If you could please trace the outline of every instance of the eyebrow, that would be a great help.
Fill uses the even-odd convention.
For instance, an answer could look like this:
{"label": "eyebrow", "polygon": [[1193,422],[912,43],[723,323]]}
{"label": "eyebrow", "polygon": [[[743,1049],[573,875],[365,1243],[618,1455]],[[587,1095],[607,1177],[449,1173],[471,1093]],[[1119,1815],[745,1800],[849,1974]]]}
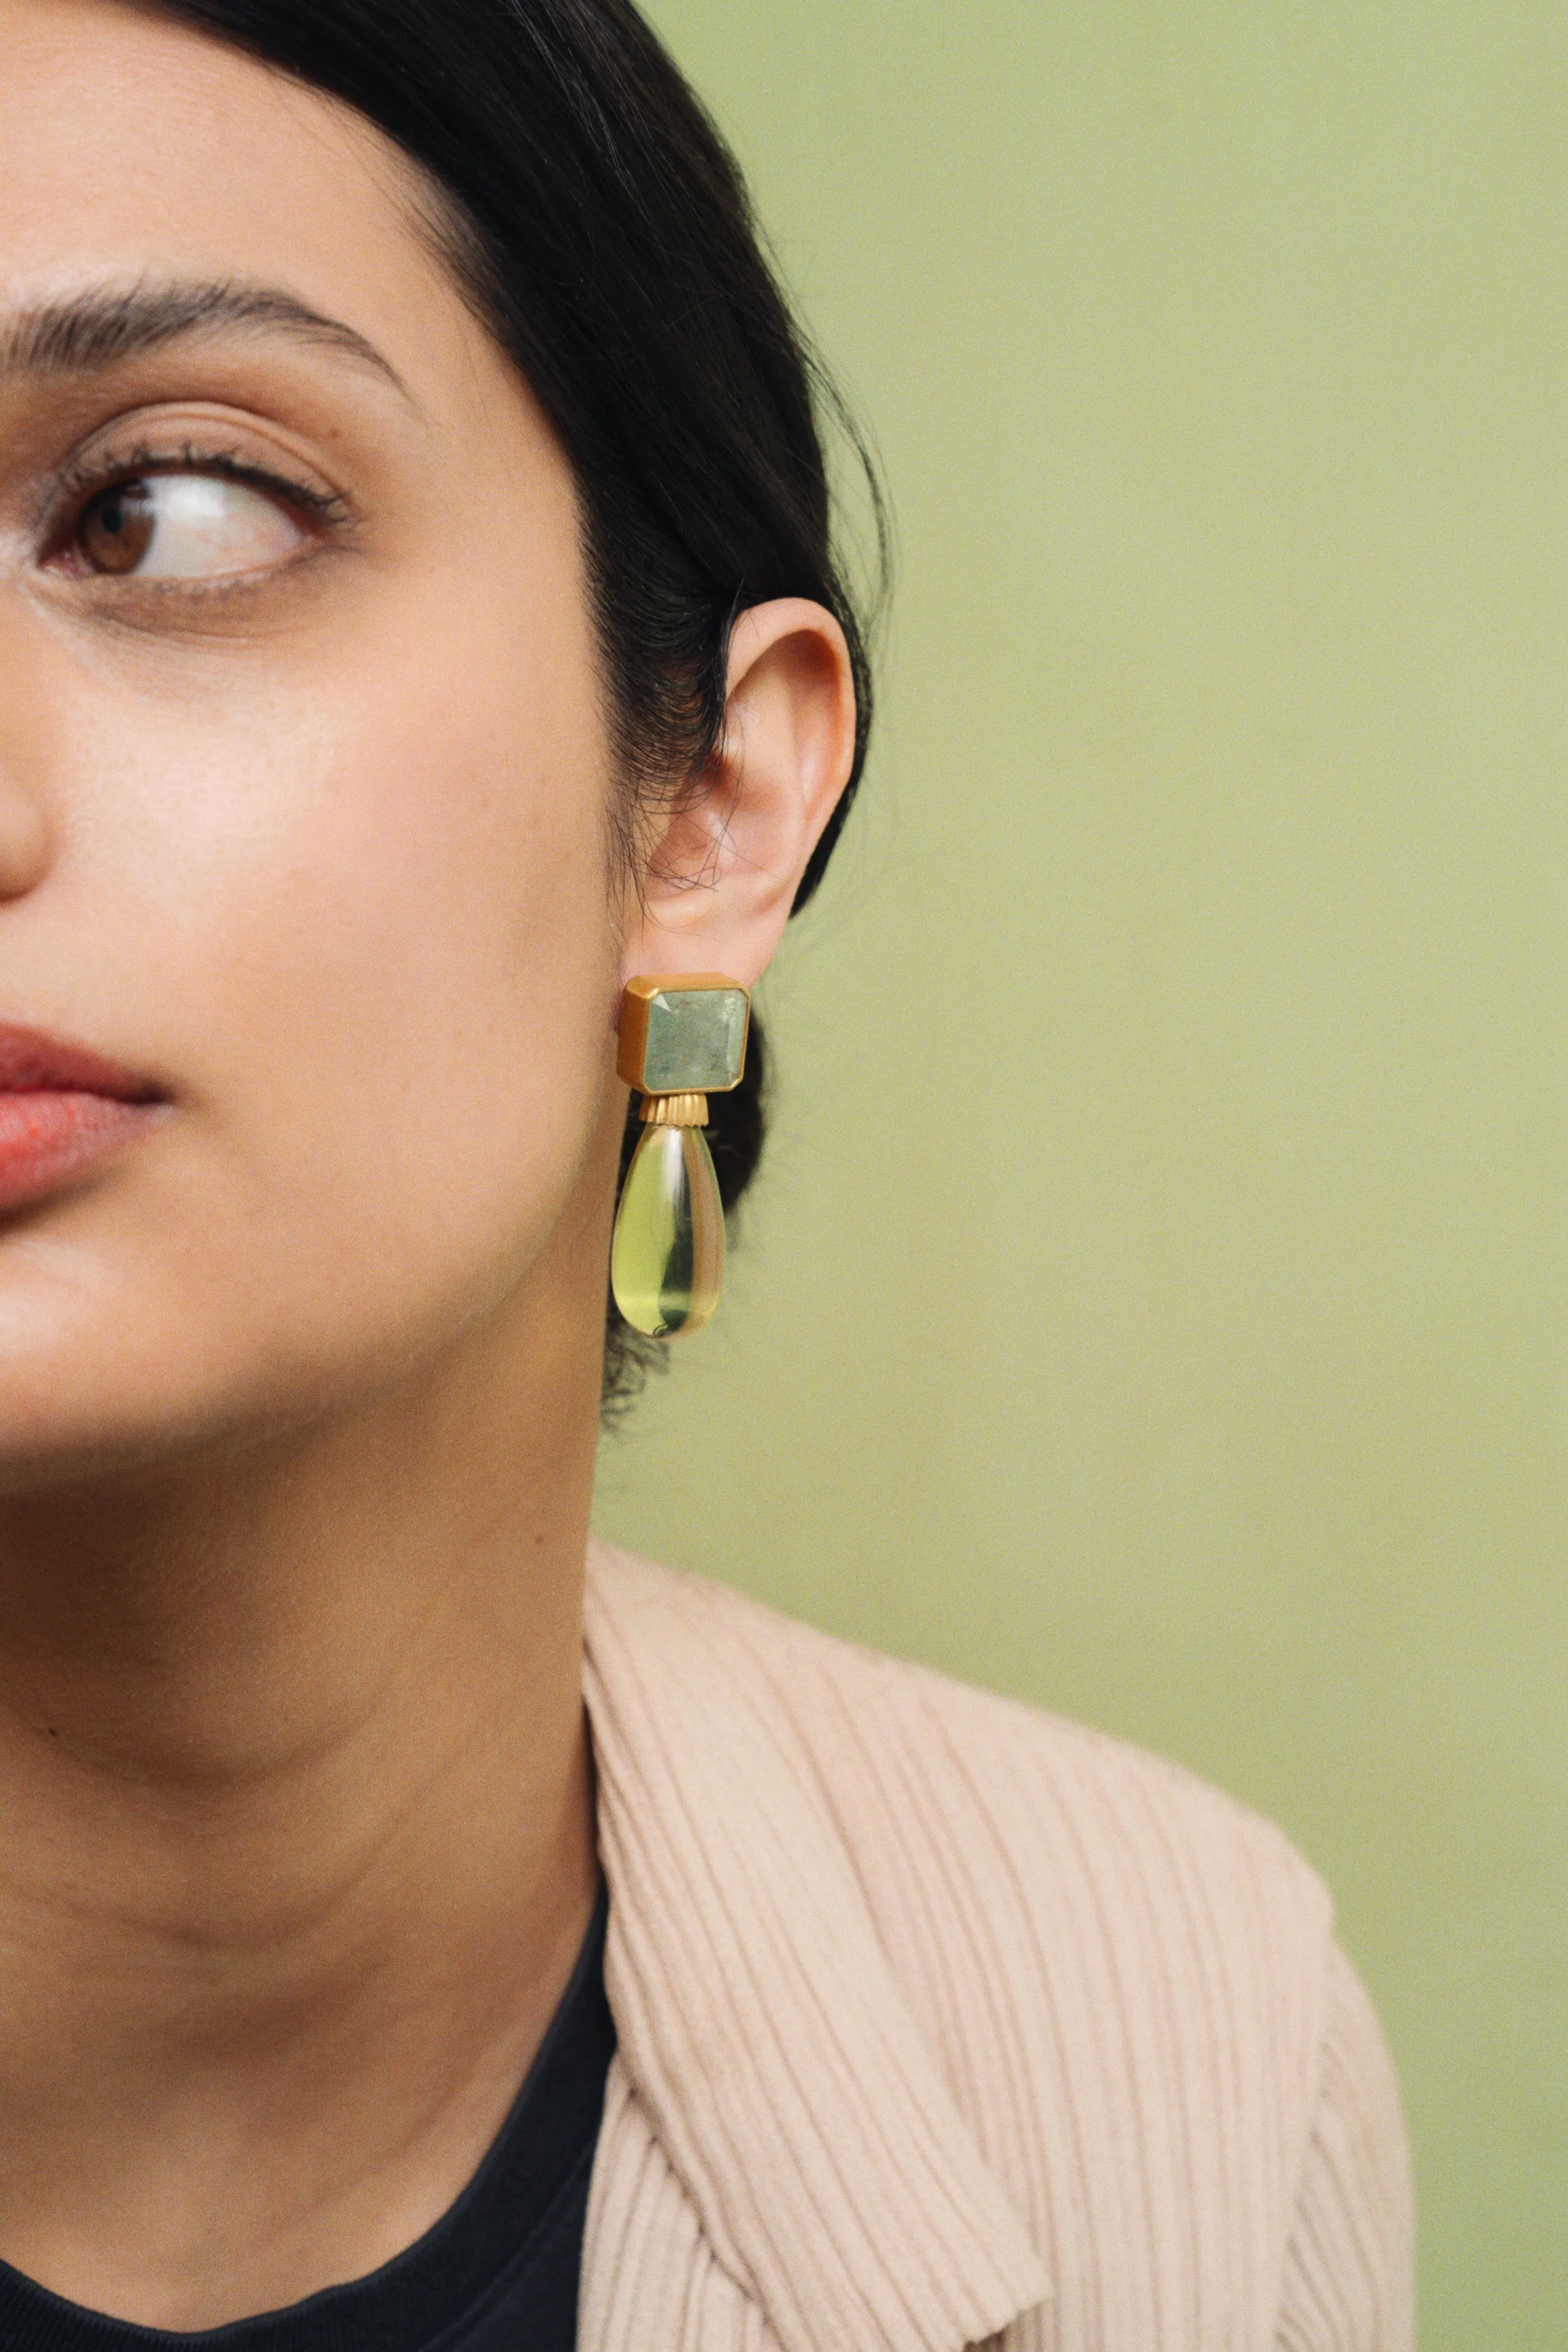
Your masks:
{"label": "eyebrow", "polygon": [[319,349],[334,351],[376,371],[408,399],[407,389],[389,362],[354,328],[316,311],[280,288],[226,281],[90,289],[79,295],[12,314],[0,323],[0,376],[23,376],[39,380],[102,371],[188,336],[226,331],[265,330]]}

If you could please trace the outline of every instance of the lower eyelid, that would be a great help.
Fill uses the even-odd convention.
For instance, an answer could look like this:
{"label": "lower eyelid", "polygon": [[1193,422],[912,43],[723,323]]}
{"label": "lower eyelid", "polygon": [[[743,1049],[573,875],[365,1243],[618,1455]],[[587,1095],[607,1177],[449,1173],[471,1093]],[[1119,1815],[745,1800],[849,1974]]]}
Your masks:
{"label": "lower eyelid", "polygon": [[331,558],[353,553],[351,548],[329,539],[303,545],[298,552],[275,564],[254,571],[202,577],[166,575],[121,577],[88,572],[76,575],[70,583],[78,609],[100,623],[118,625],[134,634],[145,630],[178,636],[184,627],[199,632],[205,614],[210,614],[214,628],[221,627],[224,607],[231,608],[237,619],[248,605],[260,607],[270,592],[283,593],[292,587],[304,593],[307,579],[318,578]]}

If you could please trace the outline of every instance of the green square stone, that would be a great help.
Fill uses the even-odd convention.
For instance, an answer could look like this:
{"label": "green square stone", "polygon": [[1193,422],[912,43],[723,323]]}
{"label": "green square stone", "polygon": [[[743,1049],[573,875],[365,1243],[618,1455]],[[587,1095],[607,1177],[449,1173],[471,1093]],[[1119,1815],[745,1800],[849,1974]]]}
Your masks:
{"label": "green square stone", "polygon": [[729,1091],[740,1081],[747,1024],[747,994],[742,988],[660,992],[649,1000],[643,1084],[652,1093]]}

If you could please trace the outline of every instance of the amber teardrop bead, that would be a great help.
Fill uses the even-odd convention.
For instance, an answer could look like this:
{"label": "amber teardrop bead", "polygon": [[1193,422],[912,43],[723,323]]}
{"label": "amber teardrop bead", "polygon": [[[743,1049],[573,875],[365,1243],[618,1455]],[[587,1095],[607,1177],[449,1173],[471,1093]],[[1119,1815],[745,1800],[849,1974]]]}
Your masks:
{"label": "amber teardrop bead", "polygon": [[650,1337],[671,1338],[699,1330],[711,1318],[721,1291],[725,1260],[724,1219],[715,1171],[701,1128],[650,1125],[644,1129],[625,1182],[614,1232],[611,1265],[612,1289],[621,1315],[632,1328]]}

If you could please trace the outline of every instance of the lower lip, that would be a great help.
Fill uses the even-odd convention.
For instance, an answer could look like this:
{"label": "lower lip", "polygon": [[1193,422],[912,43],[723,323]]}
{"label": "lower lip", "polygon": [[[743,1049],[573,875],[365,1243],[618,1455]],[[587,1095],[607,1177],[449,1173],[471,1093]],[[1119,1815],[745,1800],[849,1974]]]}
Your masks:
{"label": "lower lip", "polygon": [[158,1119],[163,1105],[127,1102],[88,1092],[29,1090],[0,1093],[0,1210],[41,1199],[108,1160]]}

